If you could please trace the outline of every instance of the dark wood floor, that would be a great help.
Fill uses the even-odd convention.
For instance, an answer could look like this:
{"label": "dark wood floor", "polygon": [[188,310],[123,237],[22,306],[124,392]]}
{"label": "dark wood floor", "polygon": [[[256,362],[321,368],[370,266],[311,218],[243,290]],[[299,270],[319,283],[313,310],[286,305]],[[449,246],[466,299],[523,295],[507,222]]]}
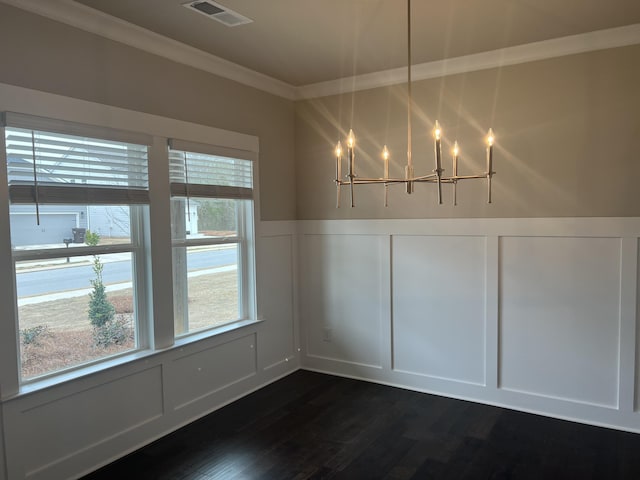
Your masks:
{"label": "dark wood floor", "polygon": [[640,479],[640,435],[600,428],[353,380],[303,371],[299,371],[210,415],[88,476],[86,480],[129,478],[134,479],[482,479]]}

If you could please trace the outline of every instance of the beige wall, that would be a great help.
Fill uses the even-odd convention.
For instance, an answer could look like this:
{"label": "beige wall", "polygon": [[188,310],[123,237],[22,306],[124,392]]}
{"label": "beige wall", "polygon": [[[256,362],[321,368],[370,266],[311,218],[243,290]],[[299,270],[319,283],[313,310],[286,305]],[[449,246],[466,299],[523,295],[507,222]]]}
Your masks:
{"label": "beige wall", "polygon": [[294,107],[293,102],[162,58],[0,3],[0,82],[206,125],[258,136],[260,140],[260,176],[261,214],[263,220],[287,220],[295,218],[294,151]]}
{"label": "beige wall", "polygon": [[[447,141],[457,138],[462,145],[461,174],[484,170],[484,136],[489,125],[495,129],[498,143],[495,151],[494,204],[485,204],[485,184],[479,180],[459,184],[457,208],[452,206],[450,186],[444,185],[444,205],[436,206],[434,185],[417,185],[415,195],[407,196],[400,185],[390,189],[390,208],[382,207],[382,186],[359,187],[356,191],[356,208],[335,209],[334,164],[332,149],[340,133],[352,126],[358,138],[357,174],[376,177],[383,174],[379,151],[385,142],[392,152],[391,175],[401,176],[406,162],[406,126],[405,87],[401,85],[295,103],[236,83],[2,4],[0,4],[0,82],[251,134],[260,137],[260,179],[262,220],[349,218],[514,217],[563,216],[640,216],[640,157],[640,46],[626,47],[423,81],[414,83],[414,162],[417,172],[429,173],[433,168],[432,123],[437,118],[442,123]],[[450,158],[447,151],[444,166],[450,173]],[[348,204],[345,188],[342,205]]]}
{"label": "beige wall", "polygon": [[[389,208],[384,208],[382,186],[363,186],[356,189],[356,209],[347,207],[347,190],[343,191],[343,208],[335,209],[335,162],[332,151],[340,133],[352,126],[358,138],[356,173],[362,176],[382,176],[380,153],[383,143],[387,143],[392,153],[391,175],[401,176],[406,162],[406,91],[404,85],[298,102],[296,108],[296,138],[298,219],[368,218],[625,216],[640,216],[640,46],[632,46],[417,82],[413,85],[415,104],[413,131],[415,173],[430,173],[434,166],[431,131],[434,120],[439,119],[449,142],[457,138],[463,151],[459,173],[463,175],[484,170],[484,136],[491,125],[497,136],[494,170],[493,204],[487,206],[484,180],[469,181],[458,186],[458,207],[451,206],[451,186],[444,185],[444,205],[437,206],[434,185],[417,185],[415,195],[407,195],[402,186],[391,187]],[[450,173],[451,159],[447,146],[443,167]]]}

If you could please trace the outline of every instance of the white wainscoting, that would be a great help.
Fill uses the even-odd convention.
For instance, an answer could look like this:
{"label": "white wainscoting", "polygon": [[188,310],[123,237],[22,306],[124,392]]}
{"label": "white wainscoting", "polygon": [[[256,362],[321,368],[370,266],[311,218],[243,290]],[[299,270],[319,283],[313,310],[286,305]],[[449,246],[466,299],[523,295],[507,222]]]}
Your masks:
{"label": "white wainscoting", "polygon": [[386,295],[385,278],[382,274],[382,263],[388,255],[388,240],[381,236],[371,235],[348,236],[344,235],[305,235],[301,248],[302,265],[304,270],[303,277],[307,283],[304,291],[303,316],[307,321],[307,356],[325,358],[360,366],[381,368],[381,322],[383,318],[383,299]]}
{"label": "white wainscoting", "polygon": [[267,369],[276,368],[296,357],[298,350],[298,329],[295,321],[297,306],[297,288],[296,284],[297,274],[297,239],[292,233],[282,234],[277,233],[270,236],[263,236],[261,244],[261,268],[257,270],[258,283],[264,287],[258,290],[258,300],[261,314],[270,323],[270,328],[263,330],[260,339],[258,352],[260,363]]}
{"label": "white wainscoting", "polygon": [[[178,374],[174,375],[173,408],[179,410],[196,402],[201,402],[213,394],[247,378],[257,374],[256,343],[256,333],[250,334],[224,343],[213,348],[204,348],[193,353],[188,353],[173,360],[171,366]],[[233,368],[228,367],[233,364]]]}
{"label": "white wainscoting", "polygon": [[638,270],[640,218],[542,218],[528,219],[341,220],[300,222],[302,343],[304,347],[303,368],[352,377],[630,431],[640,432],[639,404],[640,334],[637,328],[639,274]]}
{"label": "white wainscoting", "polygon": [[392,238],[393,334],[393,370],[462,382],[466,382],[485,385],[485,261],[486,241],[485,237],[417,236],[396,235]]}
{"label": "white wainscoting", "polygon": [[620,308],[621,238],[550,237],[503,237],[500,242],[500,338],[499,379],[501,388],[615,408],[618,406],[618,371],[620,332]]}
{"label": "white wainscoting", "polygon": [[[294,274],[297,270],[296,222],[263,222],[257,225],[257,269],[258,316],[263,321],[192,342],[181,342],[177,346],[122,364],[43,389],[21,394],[2,403],[2,434],[0,438],[0,451],[6,451],[6,472],[10,480],[26,478],[48,480],[75,478],[115,459],[299,368],[297,309]],[[0,462],[0,479],[4,479],[5,466]]]}
{"label": "white wainscoting", "polygon": [[9,409],[7,428],[19,427],[23,433],[21,442],[11,443],[9,453],[10,459],[18,452],[25,452],[23,466],[27,476],[45,478],[44,472],[64,460],[72,452],[76,454],[91,448],[107,439],[139,427],[163,416],[162,389],[162,366],[155,365],[150,368],[122,376],[109,382],[93,385],[69,395],[61,389],[57,389],[58,395],[51,395],[48,402],[42,403],[34,395],[22,401],[18,412]]}

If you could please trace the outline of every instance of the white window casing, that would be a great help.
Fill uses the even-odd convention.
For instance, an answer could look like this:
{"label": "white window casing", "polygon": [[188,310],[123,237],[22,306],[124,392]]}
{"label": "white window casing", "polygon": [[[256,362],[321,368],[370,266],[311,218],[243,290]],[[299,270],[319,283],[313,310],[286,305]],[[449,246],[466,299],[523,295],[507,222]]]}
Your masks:
{"label": "white window casing", "polygon": [[[255,271],[253,200],[254,196],[253,184],[254,180],[254,153],[241,150],[215,147],[197,143],[171,139],[169,143],[169,171],[172,197],[185,197],[189,203],[189,197],[238,200],[236,214],[237,228],[236,237],[215,237],[193,238],[173,238],[173,247],[187,247],[234,243],[238,245],[238,267],[240,320],[255,319]],[[177,317],[188,316],[188,312],[176,312]],[[188,319],[177,319],[188,325]]]}
{"label": "white window casing", "polygon": [[[5,341],[0,352],[0,398],[5,399],[23,395],[117,365],[176,346],[180,347],[235,328],[234,323],[219,330],[206,331],[192,337],[173,340],[173,324],[170,320],[171,304],[171,263],[165,260],[171,254],[170,197],[172,190],[179,194],[178,182],[170,182],[167,144],[173,137],[172,147],[198,153],[206,153],[228,158],[253,161],[253,178],[252,199],[245,202],[248,221],[239,219],[242,225],[248,225],[250,230],[241,234],[246,254],[242,268],[247,273],[242,279],[243,297],[247,303],[244,322],[238,322],[238,328],[257,321],[255,290],[255,256],[254,217],[259,218],[259,202],[257,178],[259,137],[208,126],[8,85],[0,83],[0,164],[0,214],[0,221],[3,233],[0,237],[0,258],[5,259],[0,270],[0,279],[6,287],[0,294],[0,299],[5,306],[6,319],[0,328],[0,337],[17,341]],[[130,245],[76,246],[76,252],[88,255],[135,251],[134,275],[150,280],[152,273],[155,281],[146,285],[146,291],[137,292],[137,297],[147,297],[137,306],[148,307],[147,322],[138,326],[138,342],[143,351],[74,368],[28,383],[20,382],[18,314],[14,262],[30,259],[62,257],[74,253],[53,248],[43,251],[17,254],[12,247],[9,232],[9,208],[12,201],[34,203],[33,187],[29,179],[16,180],[11,190],[7,173],[7,152],[5,146],[5,127],[39,132],[45,132],[117,142],[151,146],[148,159],[150,208],[143,204],[149,201],[140,196],[139,186],[129,181],[130,196],[103,198],[113,185],[92,186],[94,197],[80,193],[82,188],[71,191],[71,185],[40,185],[39,194],[43,203],[60,201],[59,189],[64,187],[69,202],[131,205],[132,222],[142,226],[144,232],[132,233]],[[226,189],[214,191],[214,196],[247,197],[244,191],[230,195],[229,185],[220,185]],[[194,198],[199,192],[198,187],[192,187]],[[143,218],[138,215],[138,208],[143,208]],[[138,317],[146,314],[138,311]]]}
{"label": "white window casing", "polygon": [[[129,352],[145,348],[149,345],[147,285],[150,279],[146,273],[148,258],[145,252],[148,247],[145,231],[148,227],[149,181],[148,146],[153,137],[110,129],[39,117],[5,112],[2,116],[3,153],[8,199],[11,204],[36,204],[36,221],[39,225],[39,205],[121,205],[127,207],[130,235],[129,241],[122,244],[102,244],[94,246],[77,245],[72,249],[47,245],[25,248],[18,244],[12,246],[13,276],[16,281],[15,262],[44,261],[66,258],[106,255],[116,253],[131,253],[131,263],[135,342]],[[98,364],[108,358],[99,355],[93,359],[53,369],[33,377],[22,378],[22,384],[54,377],[59,374]],[[15,302],[16,331],[21,327],[22,320]],[[16,291],[14,302],[18,300]]]}

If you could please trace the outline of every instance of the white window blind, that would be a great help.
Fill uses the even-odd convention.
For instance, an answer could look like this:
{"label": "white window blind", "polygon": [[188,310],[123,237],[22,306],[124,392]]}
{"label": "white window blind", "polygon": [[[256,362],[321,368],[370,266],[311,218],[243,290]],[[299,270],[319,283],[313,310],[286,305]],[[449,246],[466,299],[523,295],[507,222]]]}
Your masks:
{"label": "white window blind", "polygon": [[171,191],[173,196],[186,196],[239,199],[248,199],[253,198],[253,162],[247,159],[226,157],[222,156],[174,149],[170,148],[169,153]]}
{"label": "white window blind", "polygon": [[[5,127],[7,170],[11,203],[98,204],[131,204],[148,203],[148,168],[147,145],[111,139],[112,132],[97,138],[62,133],[66,122],[60,122],[60,128],[45,131],[26,128],[28,121],[19,121],[17,127],[9,125]],[[8,123],[12,117],[7,116]],[[50,121],[53,126],[56,121]]]}

